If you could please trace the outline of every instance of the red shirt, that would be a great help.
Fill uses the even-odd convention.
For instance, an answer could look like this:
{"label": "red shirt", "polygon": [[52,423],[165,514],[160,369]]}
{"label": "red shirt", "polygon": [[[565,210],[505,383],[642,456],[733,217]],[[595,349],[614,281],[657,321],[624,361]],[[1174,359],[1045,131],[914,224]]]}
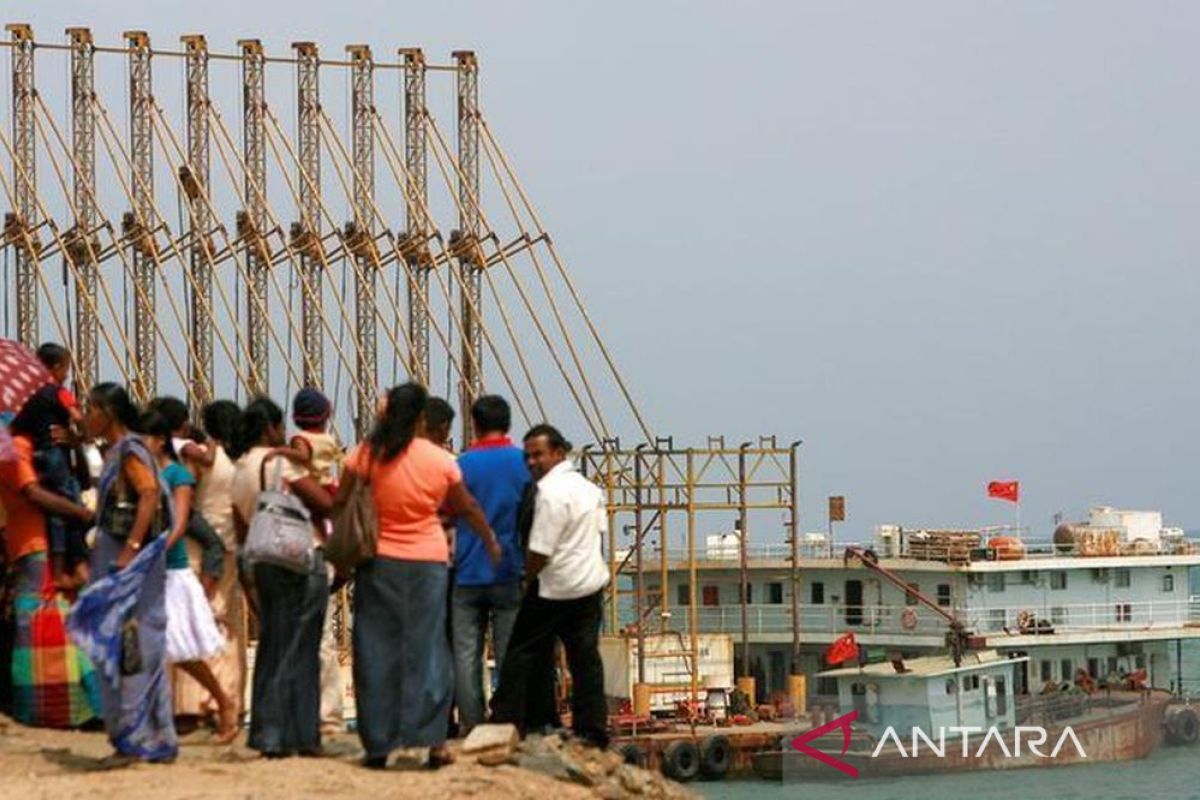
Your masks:
{"label": "red shirt", "polygon": [[0,502],[8,515],[4,540],[7,558],[10,564],[27,555],[47,551],[46,526],[45,515],[41,508],[29,500],[24,493],[25,488],[39,481],[33,465],[33,443],[26,436],[13,436],[13,445],[17,456],[15,460],[0,463]]}

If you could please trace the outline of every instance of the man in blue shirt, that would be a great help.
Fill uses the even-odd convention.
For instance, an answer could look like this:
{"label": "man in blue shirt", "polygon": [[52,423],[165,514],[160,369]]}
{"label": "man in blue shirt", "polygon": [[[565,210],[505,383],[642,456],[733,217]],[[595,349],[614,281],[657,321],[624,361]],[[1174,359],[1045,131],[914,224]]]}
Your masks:
{"label": "man in blue shirt", "polygon": [[503,549],[502,561],[493,567],[480,538],[460,529],[455,538],[455,582],[452,605],[453,644],[455,665],[456,701],[459,711],[460,735],[464,735],[485,719],[482,673],[485,637],[490,624],[497,671],[502,663],[521,599],[521,580],[523,572],[523,549],[517,533],[518,508],[530,479],[523,450],[514,446],[508,436],[512,413],[505,399],[491,394],[477,399],[470,410],[476,439],[458,459],[466,487],[482,508]]}

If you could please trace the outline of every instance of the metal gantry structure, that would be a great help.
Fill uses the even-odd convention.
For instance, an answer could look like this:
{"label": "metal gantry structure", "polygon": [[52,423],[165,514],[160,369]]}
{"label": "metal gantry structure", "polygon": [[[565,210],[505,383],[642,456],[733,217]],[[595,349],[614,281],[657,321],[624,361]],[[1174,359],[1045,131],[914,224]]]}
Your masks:
{"label": "metal gantry structure", "polygon": [[[214,398],[244,399],[269,391],[282,398],[304,385],[322,388],[335,402],[334,433],[345,439],[366,435],[383,385],[413,379],[458,402],[463,445],[471,440],[469,405],[484,392],[504,393],[513,404],[517,426],[548,420],[590,444],[579,453],[582,467],[607,493],[610,523],[606,549],[613,574],[605,623],[610,632],[679,634],[681,652],[696,664],[696,543],[701,533],[725,530],[735,514],[744,549],[753,515],[777,511],[795,549],[797,529],[796,450],[766,439],[734,449],[715,438],[702,447],[681,448],[649,428],[559,253],[481,107],[478,60],[473,50],[454,51],[448,63],[431,63],[416,46],[397,49],[399,60],[381,62],[365,43],[346,46],[344,59],[324,60],[315,42],[297,41],[288,55],[270,55],[258,39],[239,40],[236,53],[213,52],[203,34],[181,36],[181,50],[154,50],[147,31],[127,31],[120,46],[98,46],[88,28],[69,28],[65,43],[37,42],[29,24],[8,24],[11,102],[8,125],[0,122],[0,190],[7,208],[1,245],[5,272],[2,335],[33,346],[49,336],[70,344],[77,387],[119,377],[142,402],[160,393],[186,397],[196,414]],[[647,597],[645,575],[683,567],[691,571],[688,613],[677,615],[664,591]],[[128,113],[123,132],[98,88],[98,70],[116,58],[124,59],[127,98],[112,106]],[[451,77],[455,135],[447,135],[437,120],[438,96],[429,90],[442,75]],[[70,84],[38,90],[34,59],[64,58]],[[218,100],[240,90],[241,142],[231,130]],[[173,98],[168,82],[155,93],[152,68],[179,68],[181,91]],[[289,131],[267,96],[294,102],[294,129]],[[610,420],[618,419],[641,445],[624,449]],[[344,593],[337,614],[340,641],[350,643]],[[297,214],[285,233],[279,202]],[[645,679],[647,651],[639,645],[639,678]],[[286,80],[294,81],[294,92],[270,91]],[[395,93],[377,76],[396,74]],[[54,107],[69,108],[69,121],[57,118]],[[321,84],[330,71],[348,80]],[[52,284],[61,259],[61,288]]]}
{"label": "metal gantry structure", "polygon": [[36,146],[34,126],[34,46],[32,30],[29,25],[19,23],[6,26],[12,37],[12,75],[11,86],[12,108],[12,128],[11,157],[13,164],[14,210],[5,220],[5,240],[15,250],[16,270],[15,283],[17,327],[17,339],[28,347],[38,344],[39,310],[37,300],[37,275],[40,245],[34,228],[36,185]]}
{"label": "metal gantry structure", "polygon": [[[460,406],[467,409],[482,390],[482,332],[478,317],[481,307],[484,260],[480,244],[482,229],[480,205],[480,142],[478,96],[478,65],[474,51],[453,52],[458,67],[457,80],[457,97],[459,184],[459,226],[456,237],[452,234],[451,241],[459,261],[462,296],[462,358],[463,372],[460,391]],[[464,415],[461,421],[464,441],[468,441],[471,433],[469,415]]]}
{"label": "metal gantry structure", "polygon": [[73,183],[74,225],[66,235],[71,260],[78,266],[79,276],[75,288],[76,363],[77,379],[82,385],[92,385],[98,380],[99,324],[93,301],[97,293],[97,269],[96,254],[100,248],[96,237],[97,217],[95,197],[96,188],[96,121],[93,101],[95,96],[95,46],[90,30],[83,28],[68,28],[67,33],[72,50],[70,56],[72,124]]}
{"label": "metal gantry structure", "polygon": [[408,177],[405,206],[406,228],[401,244],[401,253],[409,268],[408,299],[409,338],[411,342],[410,373],[427,381],[430,375],[430,324],[429,315],[430,293],[430,272],[433,267],[433,258],[429,243],[432,227],[429,215],[428,164],[426,121],[426,65],[423,51],[419,48],[404,48],[399,51],[404,60],[404,130],[405,164]]}
{"label": "metal gantry structure", "polygon": [[196,34],[180,37],[186,53],[186,133],[187,163],[179,167],[179,179],[189,212],[192,235],[188,250],[188,258],[194,281],[191,293],[191,331],[193,355],[190,372],[198,407],[214,399],[213,344],[213,265],[215,254],[210,233],[213,223],[209,193],[211,173],[209,105],[209,55],[205,36]]}
{"label": "metal gantry structure", "polygon": [[323,253],[320,198],[321,172],[320,101],[320,61],[317,45],[312,42],[297,42],[292,45],[296,55],[298,173],[297,177],[299,221],[292,227],[292,247],[298,251],[305,282],[308,289],[302,309],[303,350],[308,355],[304,379],[306,385],[316,388],[324,387],[324,350],[320,311],[323,294]]}

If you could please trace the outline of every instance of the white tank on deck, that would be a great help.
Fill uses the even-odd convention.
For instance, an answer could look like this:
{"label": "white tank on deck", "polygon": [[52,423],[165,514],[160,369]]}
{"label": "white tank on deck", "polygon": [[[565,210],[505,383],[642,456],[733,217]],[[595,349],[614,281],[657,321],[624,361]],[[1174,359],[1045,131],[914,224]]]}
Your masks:
{"label": "white tank on deck", "polygon": [[1160,542],[1163,528],[1162,512],[1156,511],[1123,510],[1105,506],[1097,506],[1090,509],[1089,526],[1096,529],[1116,529],[1121,531],[1123,541],[1132,542],[1143,539],[1157,546]]}

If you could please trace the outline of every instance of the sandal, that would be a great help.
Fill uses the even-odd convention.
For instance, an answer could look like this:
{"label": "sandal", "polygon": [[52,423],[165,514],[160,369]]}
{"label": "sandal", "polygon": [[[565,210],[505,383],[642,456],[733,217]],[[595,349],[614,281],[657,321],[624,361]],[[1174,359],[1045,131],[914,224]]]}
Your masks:
{"label": "sandal", "polygon": [[455,763],[456,759],[446,744],[441,745],[433,747],[431,746],[427,762],[427,768],[432,769],[437,769]]}

